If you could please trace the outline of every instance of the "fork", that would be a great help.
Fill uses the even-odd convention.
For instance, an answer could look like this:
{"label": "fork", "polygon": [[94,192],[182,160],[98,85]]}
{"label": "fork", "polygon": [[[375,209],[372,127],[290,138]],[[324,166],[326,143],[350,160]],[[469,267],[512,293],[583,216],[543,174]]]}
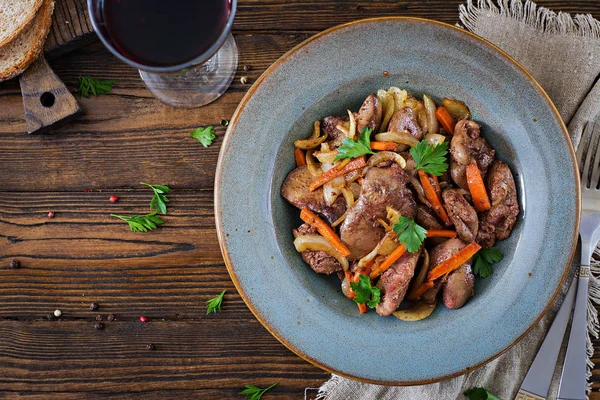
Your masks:
{"label": "fork", "polygon": [[575,307],[568,344],[560,381],[558,400],[586,400],[586,353],[588,289],[590,269],[590,262],[594,249],[600,238],[600,173],[600,124],[590,121],[586,125],[577,152],[578,165],[581,172],[582,208],[580,231],[581,245],[581,264],[577,274],[578,278],[573,280],[565,298],[525,378],[515,400],[544,400],[548,394],[551,381],[574,301]]}

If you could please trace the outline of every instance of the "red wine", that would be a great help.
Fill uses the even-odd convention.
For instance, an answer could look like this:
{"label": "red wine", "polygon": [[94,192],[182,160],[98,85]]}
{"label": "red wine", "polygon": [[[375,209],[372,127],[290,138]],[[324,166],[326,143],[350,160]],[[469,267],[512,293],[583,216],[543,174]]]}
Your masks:
{"label": "red wine", "polygon": [[224,30],[231,12],[231,0],[103,0],[103,16],[108,36],[113,44],[122,55],[131,60],[147,66],[172,66],[187,62],[201,55],[215,43]]}

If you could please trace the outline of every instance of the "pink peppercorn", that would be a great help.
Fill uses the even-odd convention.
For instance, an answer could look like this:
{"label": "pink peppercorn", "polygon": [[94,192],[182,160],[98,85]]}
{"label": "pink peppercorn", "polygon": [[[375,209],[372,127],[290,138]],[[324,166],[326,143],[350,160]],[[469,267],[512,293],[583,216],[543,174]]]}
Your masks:
{"label": "pink peppercorn", "polygon": [[50,211],[47,216],[49,217],[47,218],[53,218],[54,216],[54,212]]}
{"label": "pink peppercorn", "polygon": [[144,316],[140,316],[140,321],[144,323],[149,321],[149,319],[148,318]]}
{"label": "pink peppercorn", "polygon": [[114,203],[118,201],[120,199],[116,196],[112,195],[111,197],[110,195],[110,199],[109,197],[110,202]]}

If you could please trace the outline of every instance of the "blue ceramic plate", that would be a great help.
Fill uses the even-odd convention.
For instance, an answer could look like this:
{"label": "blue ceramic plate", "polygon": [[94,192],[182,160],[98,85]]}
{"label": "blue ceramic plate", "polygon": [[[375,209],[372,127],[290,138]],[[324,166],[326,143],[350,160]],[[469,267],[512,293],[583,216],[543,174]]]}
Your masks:
{"label": "blue ceramic plate", "polygon": [[[547,95],[526,71],[497,47],[461,29],[435,21],[395,17],[363,20],[336,27],[315,36],[290,51],[266,71],[245,96],[232,119],[221,150],[217,172],[215,203],[218,233],[224,258],[237,290],[262,324],[277,338],[299,356],[329,371],[364,381],[400,385],[427,383],[462,374],[493,359],[517,342],[544,315],[565,277],[576,244],[579,216],[579,183],[573,150],[564,125]],[[368,93],[395,85],[415,94],[429,93],[438,103],[444,95],[466,101],[475,120],[482,124],[482,134],[497,151],[497,157],[508,163],[515,175],[522,213],[510,238],[497,244],[505,256],[490,278],[477,281],[474,298],[458,311],[439,306],[429,318],[418,322],[405,322],[392,317],[383,318],[372,312],[360,316],[355,304],[342,296],[338,278],[314,274],[293,247],[292,229],[300,224],[299,211],[285,202],[279,194],[283,178],[294,168],[293,141],[310,135],[314,121],[329,115],[344,115],[347,108],[357,110]]]}

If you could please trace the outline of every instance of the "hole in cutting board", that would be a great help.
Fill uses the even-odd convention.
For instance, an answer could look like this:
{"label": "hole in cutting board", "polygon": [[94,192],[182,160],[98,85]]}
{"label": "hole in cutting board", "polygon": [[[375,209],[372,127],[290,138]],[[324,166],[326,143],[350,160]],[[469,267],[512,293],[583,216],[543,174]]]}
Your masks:
{"label": "hole in cutting board", "polygon": [[53,93],[49,92],[44,92],[40,97],[40,103],[45,107],[51,107],[54,105],[55,101],[55,96]]}

